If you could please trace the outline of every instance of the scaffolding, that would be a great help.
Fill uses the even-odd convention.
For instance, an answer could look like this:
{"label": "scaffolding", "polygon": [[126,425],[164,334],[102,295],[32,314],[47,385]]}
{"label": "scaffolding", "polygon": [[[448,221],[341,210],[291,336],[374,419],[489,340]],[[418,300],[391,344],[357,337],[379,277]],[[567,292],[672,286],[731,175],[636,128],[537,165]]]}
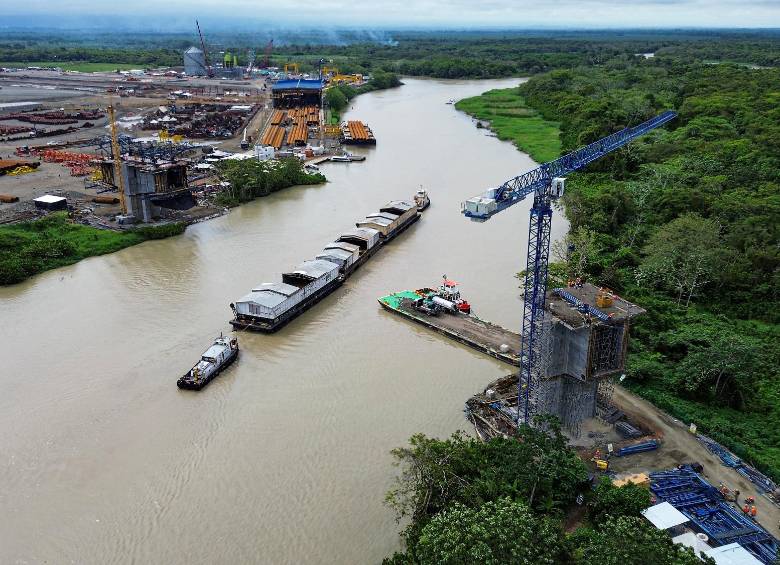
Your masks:
{"label": "scaffolding", "polygon": [[[645,313],[642,309],[610,293],[610,301],[597,301],[606,292],[591,284],[579,283],[567,289],[557,289],[546,294],[544,303],[545,315],[543,321],[537,324],[536,345],[530,353],[533,358],[531,364],[526,356],[520,360],[525,369],[517,375],[507,377],[491,384],[485,392],[472,398],[467,405],[468,417],[488,435],[498,430],[506,434],[506,418],[511,415],[515,418],[514,430],[520,420],[532,424],[537,415],[549,414],[557,417],[566,433],[578,439],[581,435],[583,424],[589,419],[597,417],[612,425],[622,417],[622,413],[613,408],[612,399],[615,384],[613,378],[624,370],[630,318]],[[506,388],[508,382],[513,382],[517,395],[514,399],[507,397],[496,398],[487,391]]]}
{"label": "scaffolding", "polygon": [[627,325],[619,324],[612,325],[604,324],[594,324],[591,333],[591,344],[589,351],[591,356],[589,366],[589,376],[596,378],[600,376],[611,374],[622,369],[625,359],[625,349],[624,336],[627,332]]}
{"label": "scaffolding", "polygon": [[778,556],[778,541],[758,524],[726,502],[720,492],[704,479],[688,465],[680,468],[650,474],[651,483],[650,490],[659,500],[668,502],[687,517],[695,530],[708,535],[710,545],[718,546],[738,543],[763,563],[770,564],[775,563]]}

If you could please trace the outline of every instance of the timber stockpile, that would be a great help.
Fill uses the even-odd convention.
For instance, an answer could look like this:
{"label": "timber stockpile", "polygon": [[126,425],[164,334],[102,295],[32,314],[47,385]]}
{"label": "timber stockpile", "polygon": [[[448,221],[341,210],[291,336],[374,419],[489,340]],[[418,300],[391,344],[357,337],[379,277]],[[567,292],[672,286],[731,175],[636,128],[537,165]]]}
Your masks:
{"label": "timber stockpile", "polygon": [[285,134],[286,133],[284,128],[280,126],[270,125],[266,130],[263,135],[261,142],[264,145],[273,147],[277,150],[281,148],[284,142]]}
{"label": "timber stockpile", "polygon": [[341,129],[341,141],[343,144],[366,145],[376,145],[376,140],[372,131],[367,125],[360,121],[349,121],[342,124]]}
{"label": "timber stockpile", "polygon": [[377,299],[381,306],[387,310],[443,334],[452,339],[482,352],[508,364],[516,366],[520,366],[520,335],[481,319],[471,313],[470,305],[461,296],[456,283],[446,278],[438,290],[427,288],[397,292]]}

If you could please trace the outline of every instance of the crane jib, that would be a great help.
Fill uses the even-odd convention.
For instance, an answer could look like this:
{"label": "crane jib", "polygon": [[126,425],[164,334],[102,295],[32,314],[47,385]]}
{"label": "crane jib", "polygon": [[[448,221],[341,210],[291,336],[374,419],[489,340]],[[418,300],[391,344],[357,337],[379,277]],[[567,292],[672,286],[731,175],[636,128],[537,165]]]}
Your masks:
{"label": "crane jib", "polygon": [[485,219],[522,200],[530,194],[545,191],[553,178],[563,176],[571,172],[581,169],[590,163],[623,146],[640,136],[674,119],[678,114],[673,111],[666,111],[639,125],[621,130],[550,162],[541,165],[534,169],[507,181],[493,191],[487,192],[482,196],[496,201],[494,206],[482,211],[470,210],[465,204],[463,212],[467,216]]}

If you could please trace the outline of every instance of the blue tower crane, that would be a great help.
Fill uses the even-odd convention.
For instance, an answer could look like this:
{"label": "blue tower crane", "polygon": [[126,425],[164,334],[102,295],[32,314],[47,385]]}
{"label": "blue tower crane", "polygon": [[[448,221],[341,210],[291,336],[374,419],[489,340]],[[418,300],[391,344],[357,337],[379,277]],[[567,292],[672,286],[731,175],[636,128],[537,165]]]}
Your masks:
{"label": "blue tower crane", "polygon": [[518,384],[518,403],[517,420],[530,424],[533,415],[530,405],[534,377],[541,378],[541,344],[538,340],[542,333],[548,270],[552,208],[552,202],[563,196],[565,175],[583,168],[590,163],[627,144],[636,138],[674,119],[678,115],[673,111],[667,111],[635,127],[626,128],[505,182],[500,186],[468,200],[462,204],[462,213],[474,221],[484,221],[533,194],[533,205],[530,212],[528,247],[524,288],[524,307],[521,337],[521,369]]}

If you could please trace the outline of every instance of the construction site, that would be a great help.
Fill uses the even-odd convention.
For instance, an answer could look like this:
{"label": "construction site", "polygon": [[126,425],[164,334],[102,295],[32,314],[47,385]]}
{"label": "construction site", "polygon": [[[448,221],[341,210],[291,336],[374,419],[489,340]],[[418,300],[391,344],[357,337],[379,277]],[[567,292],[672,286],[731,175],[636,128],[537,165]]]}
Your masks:
{"label": "construction site", "polygon": [[[296,158],[315,165],[328,160],[347,162],[363,160],[366,155],[352,155],[342,148],[351,143],[371,145],[377,143],[369,127],[358,121],[329,126],[327,108],[323,106],[323,91],[335,84],[361,85],[369,79],[360,75],[343,75],[336,68],[322,67],[312,76],[300,72],[297,64],[288,64],[282,69],[269,66],[272,40],[257,61],[253,51],[240,54],[209,46],[197,24],[198,47],[193,46],[182,52],[182,67],[147,71],[79,73],[37,68],[0,70],[1,89],[0,121],[0,224],[32,219],[48,212],[34,206],[33,199],[48,195],[65,199],[74,220],[100,228],[120,229],[137,222],[191,222],[225,213],[211,202],[225,187],[214,166],[221,160]],[[114,164],[118,150],[120,165]]]}
{"label": "construction site", "polygon": [[[546,429],[558,425],[593,474],[594,480],[606,475],[617,485],[633,482],[649,488],[656,501],[668,506],[647,508],[647,519],[702,555],[739,555],[738,563],[774,563],[779,551],[775,534],[780,526],[780,486],[749,463],[743,461],[713,439],[698,433],[695,424],[676,421],[622,389],[631,323],[647,311],[599,285],[574,275],[563,287],[547,288],[553,202],[564,196],[566,176],[675,118],[675,112],[665,112],[642,124],[621,131],[514,178],[464,202],[460,210],[465,217],[480,223],[527,198],[532,198],[524,283],[522,327],[518,334],[475,316],[455,282],[446,278],[440,287],[396,292],[378,299],[382,308],[520,369],[485,385],[484,389],[466,400],[464,413],[481,440],[513,437],[523,425]],[[674,532],[664,520],[650,518],[654,513],[677,515]]]}

